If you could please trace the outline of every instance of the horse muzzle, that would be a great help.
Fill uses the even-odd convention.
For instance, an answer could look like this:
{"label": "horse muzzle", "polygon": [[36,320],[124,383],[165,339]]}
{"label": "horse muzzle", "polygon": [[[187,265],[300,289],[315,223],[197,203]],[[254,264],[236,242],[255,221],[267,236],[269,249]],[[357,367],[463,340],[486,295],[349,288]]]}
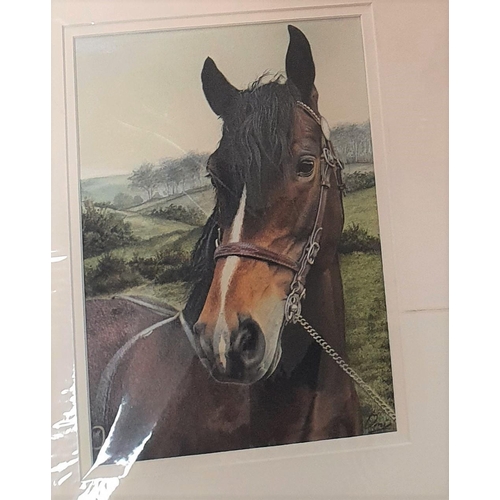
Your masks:
{"label": "horse muzzle", "polygon": [[264,362],[266,351],[266,340],[261,328],[257,322],[250,317],[240,317],[236,328],[231,331],[218,325],[213,328],[206,324],[198,322],[194,326],[194,333],[198,336],[202,350],[205,356],[204,364],[208,366],[212,377],[220,382],[230,383],[251,384],[261,379],[268,372]]}

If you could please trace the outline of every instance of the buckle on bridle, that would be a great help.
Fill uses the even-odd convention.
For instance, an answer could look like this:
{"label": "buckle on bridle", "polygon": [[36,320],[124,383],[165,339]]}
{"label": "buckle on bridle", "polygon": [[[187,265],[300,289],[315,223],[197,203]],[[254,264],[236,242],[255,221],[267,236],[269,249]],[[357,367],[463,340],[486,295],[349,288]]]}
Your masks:
{"label": "buckle on bridle", "polygon": [[312,242],[308,249],[306,256],[306,261],[307,259],[308,264],[313,265],[316,257],[320,249],[320,245],[317,241],[313,241],[315,242]]}
{"label": "buckle on bridle", "polygon": [[296,280],[295,279],[291,286],[291,290],[286,300],[285,309],[285,323],[297,323],[298,319],[301,314],[301,302],[305,295],[306,290],[304,284]]}
{"label": "buckle on bridle", "polygon": [[332,152],[329,147],[324,147],[323,150],[323,155],[327,164],[331,167],[335,167],[336,165],[335,157],[334,156]]}

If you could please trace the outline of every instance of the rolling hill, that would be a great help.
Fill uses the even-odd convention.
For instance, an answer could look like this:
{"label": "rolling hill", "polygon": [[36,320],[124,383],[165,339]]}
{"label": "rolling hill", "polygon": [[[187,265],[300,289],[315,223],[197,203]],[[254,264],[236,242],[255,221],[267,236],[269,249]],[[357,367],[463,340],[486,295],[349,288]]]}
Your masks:
{"label": "rolling hill", "polygon": [[129,174],[85,179],[80,181],[81,195],[82,199],[89,198],[96,202],[112,202],[117,194],[121,193],[128,194],[132,196],[139,194],[137,191],[130,189],[130,183],[128,179]]}

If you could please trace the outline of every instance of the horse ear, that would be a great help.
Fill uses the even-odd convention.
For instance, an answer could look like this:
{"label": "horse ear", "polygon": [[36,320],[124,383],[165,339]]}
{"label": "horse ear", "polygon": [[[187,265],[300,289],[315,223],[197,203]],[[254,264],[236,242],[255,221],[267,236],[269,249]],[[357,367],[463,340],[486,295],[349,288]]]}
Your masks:
{"label": "horse ear", "polygon": [[206,98],[211,108],[218,116],[223,117],[228,111],[232,103],[235,99],[239,91],[231,84],[227,80],[217,67],[214,61],[209,56],[205,61],[201,75],[203,90]]}
{"label": "horse ear", "polygon": [[314,85],[315,75],[315,68],[310,45],[305,35],[297,28],[291,25],[288,25],[290,40],[286,56],[286,72],[287,76],[300,91],[302,100],[307,104],[311,103],[312,94]]}

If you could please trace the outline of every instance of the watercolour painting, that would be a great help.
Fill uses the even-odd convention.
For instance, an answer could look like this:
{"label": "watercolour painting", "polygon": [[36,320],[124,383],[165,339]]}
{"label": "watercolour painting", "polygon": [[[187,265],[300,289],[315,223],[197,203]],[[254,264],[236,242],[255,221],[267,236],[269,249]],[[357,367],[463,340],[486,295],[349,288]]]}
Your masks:
{"label": "watercolour painting", "polygon": [[391,362],[364,53],[360,18],[342,18],[77,37],[75,43],[79,168],[88,382],[94,461],[111,464],[131,455],[139,459],[166,458],[390,432],[396,431]]}

